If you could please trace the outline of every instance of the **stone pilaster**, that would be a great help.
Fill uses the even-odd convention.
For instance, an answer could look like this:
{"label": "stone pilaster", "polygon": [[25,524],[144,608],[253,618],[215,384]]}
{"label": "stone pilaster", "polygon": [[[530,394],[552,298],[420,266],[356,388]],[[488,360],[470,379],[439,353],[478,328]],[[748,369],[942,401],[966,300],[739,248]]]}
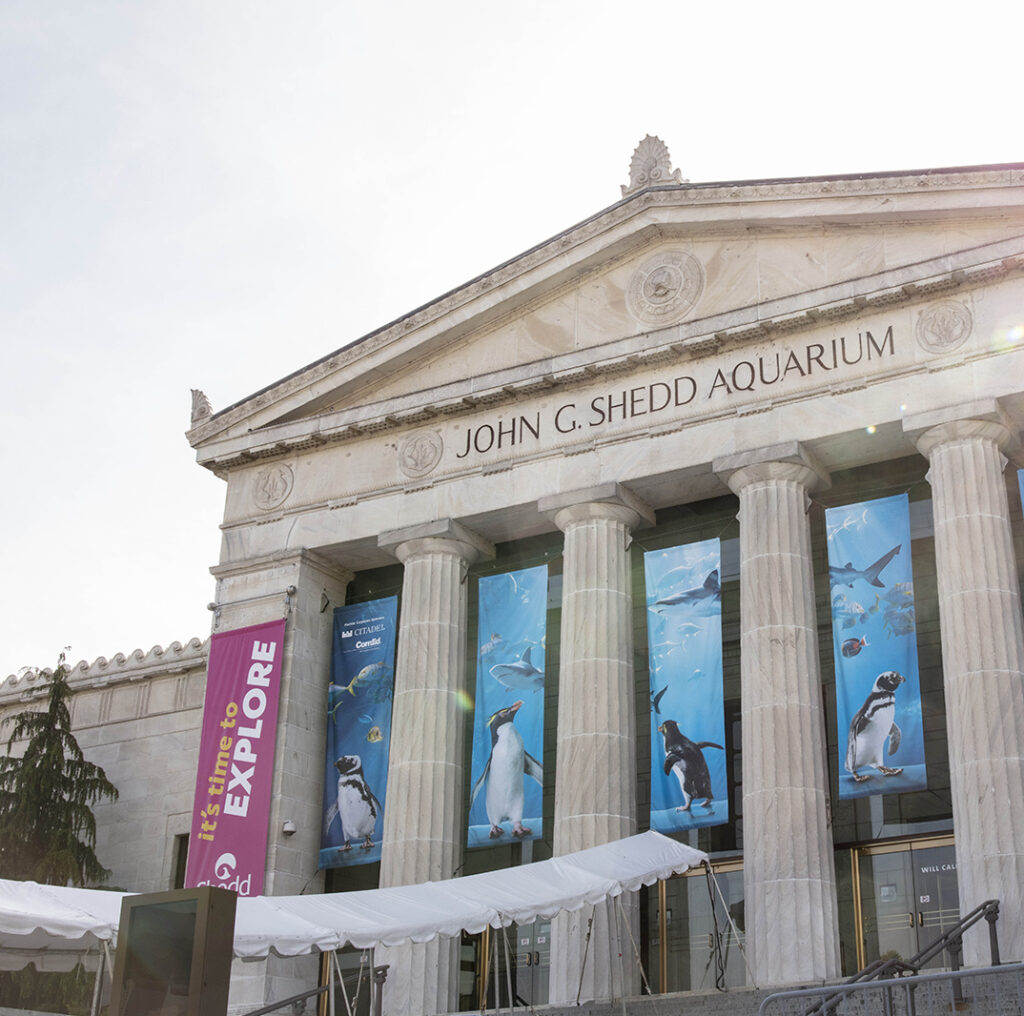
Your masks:
{"label": "stone pilaster", "polygon": [[[988,898],[1003,901],[998,927],[1003,961],[1024,959],[1024,919],[1019,901],[1024,897],[1024,667],[1024,628],[1003,471],[1007,461],[1002,452],[1015,444],[1014,430],[992,401],[906,419],[905,429],[915,434],[919,450],[930,460],[928,477],[932,490],[944,681],[960,907],[963,915]],[[990,962],[985,926],[965,936],[965,960],[973,966]]]}
{"label": "stone pilaster", "polygon": [[[617,483],[595,488],[545,499],[538,506],[565,533],[561,632],[555,812],[553,838],[554,854],[561,855],[619,839],[636,832],[636,752],[630,554],[631,531],[642,522],[654,523],[654,511]],[[552,923],[550,1003],[572,1003],[580,999],[605,999],[638,993],[638,973],[626,921],[631,925],[637,942],[636,897],[622,898],[625,920],[616,920],[617,906],[596,908],[588,935],[591,909],[562,915]]]}
{"label": "stone pilaster", "polygon": [[[324,716],[332,646],[333,606],[343,604],[351,574],[315,552],[283,553],[241,563],[221,565],[211,569],[218,581],[213,631],[226,631],[283,617],[287,617],[271,801],[264,895],[293,895],[323,890],[323,873],[317,870],[322,810],[326,726]],[[234,963],[228,1012],[245,1012],[305,989],[315,974],[314,958],[297,962],[270,956],[265,964]],[[284,835],[283,822],[294,822],[295,833]]]}
{"label": "stone pilaster", "polygon": [[828,821],[828,786],[814,588],[807,514],[808,492],[829,479],[798,444],[790,443],[717,459],[713,466],[740,498],[741,668],[744,879],[747,957],[760,987],[814,982],[839,975],[839,944],[833,848]]}
{"label": "stone pilaster", "polygon": [[[387,800],[382,841],[381,887],[450,879],[461,868],[464,830],[462,817],[465,714],[459,702],[466,683],[467,569],[474,560],[494,554],[491,544],[455,521],[447,520],[380,535],[380,545],[392,551],[404,565]],[[376,950],[375,962],[391,964],[384,992],[384,1011],[388,1016],[445,1013],[458,1008],[459,939],[438,938],[429,943]]]}

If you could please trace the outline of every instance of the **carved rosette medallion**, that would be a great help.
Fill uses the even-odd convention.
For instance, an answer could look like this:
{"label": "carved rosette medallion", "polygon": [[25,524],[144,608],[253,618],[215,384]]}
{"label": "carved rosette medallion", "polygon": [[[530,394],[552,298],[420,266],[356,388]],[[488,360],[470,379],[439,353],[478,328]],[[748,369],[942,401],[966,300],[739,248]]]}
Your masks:
{"label": "carved rosette medallion", "polygon": [[253,492],[253,501],[257,508],[264,511],[269,511],[281,505],[289,497],[294,485],[294,475],[291,467],[285,464],[278,463],[269,466],[261,470],[257,475]]}
{"label": "carved rosette medallion", "polygon": [[916,337],[919,344],[924,350],[933,353],[947,353],[955,350],[965,343],[971,332],[973,323],[971,312],[967,306],[957,301],[947,300],[930,305],[923,310],[918,318],[916,328]]}
{"label": "carved rosette medallion", "polygon": [[398,448],[398,463],[401,470],[407,477],[417,479],[429,474],[437,465],[441,458],[444,447],[440,433],[433,430],[419,430],[407,436]]}
{"label": "carved rosette medallion", "polygon": [[693,308],[703,291],[705,279],[701,262],[683,250],[662,251],[644,262],[633,275],[627,291],[627,301],[630,312],[638,320],[646,324],[665,325],[679,321]]}

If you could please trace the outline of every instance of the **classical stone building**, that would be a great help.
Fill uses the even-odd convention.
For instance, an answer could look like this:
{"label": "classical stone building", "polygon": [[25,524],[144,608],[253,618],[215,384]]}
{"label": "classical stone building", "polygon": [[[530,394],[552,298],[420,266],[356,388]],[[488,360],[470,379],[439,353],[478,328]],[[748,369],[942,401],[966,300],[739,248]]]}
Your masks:
{"label": "classical stone building", "polygon": [[[436,880],[581,849],[647,828],[650,766],[643,551],[720,537],[730,823],[686,834],[717,861],[722,898],[710,902],[703,882],[684,878],[642,893],[629,910],[655,990],[707,988],[714,909],[727,946],[729,984],[790,985],[836,977],[893,948],[905,955],[984,899],[1004,900],[1000,927],[1004,958],[1024,959],[1024,812],[1007,804],[1024,798],[1024,643],[1017,562],[1024,529],[1015,478],[1024,405],[1024,165],[709,184],[683,183],[656,138],[643,140],[620,201],[478,278],[215,414],[197,395],[189,438],[200,463],[227,482],[214,631],[288,617],[265,892],[279,895]],[[846,739],[838,737],[824,509],[896,493],[909,494],[928,790],[844,800],[836,793]],[[118,884],[148,890],[169,885],[188,829],[203,678],[203,648],[196,645],[78,668],[76,719],[84,743],[123,788],[121,802],[103,807],[100,849]],[[480,576],[538,562],[550,566],[547,702],[544,841],[465,851],[469,715],[458,704],[474,675],[475,585]],[[394,593],[401,598],[389,794],[408,805],[388,810],[381,864],[317,874],[331,606]],[[532,971],[518,968],[522,994],[542,1003],[636,993],[640,985],[617,927],[565,918],[548,929],[521,929]],[[416,1014],[471,1008],[475,943],[447,941],[389,950],[388,1009]],[[268,973],[240,975],[234,1002],[283,995],[284,973],[271,961]],[[1,691],[8,705],[26,690],[12,682]],[[983,962],[981,933],[967,960]]]}

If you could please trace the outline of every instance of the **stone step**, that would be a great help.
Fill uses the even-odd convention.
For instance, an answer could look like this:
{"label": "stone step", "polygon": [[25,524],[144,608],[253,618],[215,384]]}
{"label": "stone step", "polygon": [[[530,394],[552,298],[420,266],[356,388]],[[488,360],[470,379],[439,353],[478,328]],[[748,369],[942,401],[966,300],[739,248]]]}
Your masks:
{"label": "stone step", "polygon": [[[505,1010],[493,1016],[524,1016],[535,1013],[539,1016],[758,1016],[762,1001],[779,990],[732,988],[725,992],[680,993],[637,997],[611,1002],[585,1002],[577,1006],[548,1006],[531,1009],[517,1009],[512,1015]],[[918,985],[915,996],[916,1016],[943,1016],[950,1013],[967,1013],[971,1016],[1024,1016],[1024,971],[1017,969],[1010,971],[997,970],[961,979],[962,1001],[955,1000],[951,982],[939,981]],[[871,984],[840,1002],[835,1012],[836,1016],[879,1016],[887,1012],[883,985]],[[816,1002],[815,998],[774,999],[766,1009],[764,1016],[803,1016]],[[908,1016],[905,988],[893,987],[891,1016]]]}

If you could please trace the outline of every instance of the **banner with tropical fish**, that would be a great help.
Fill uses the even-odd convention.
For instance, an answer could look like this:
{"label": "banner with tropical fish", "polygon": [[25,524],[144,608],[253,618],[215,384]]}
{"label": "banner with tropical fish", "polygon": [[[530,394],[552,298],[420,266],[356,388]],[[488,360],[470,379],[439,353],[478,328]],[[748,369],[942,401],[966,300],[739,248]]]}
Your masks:
{"label": "banner with tropical fish", "polygon": [[839,796],[843,799],[927,789],[911,554],[909,500],[906,494],[828,509],[825,514],[827,535],[837,700]]}
{"label": "banner with tropical fish", "polygon": [[728,823],[729,813],[725,743],[721,600],[721,547],[719,539],[648,552],[644,555],[648,631],[651,743],[651,829],[665,833]]}
{"label": "banner with tropical fish", "polygon": [[542,811],[547,583],[547,565],[484,577],[479,580],[478,606],[477,670],[470,805],[467,843],[470,848],[542,838]]}
{"label": "banner with tropical fish", "polygon": [[327,733],[322,836],[318,865],[322,868],[372,863],[380,860],[390,741],[396,641],[397,596],[335,608],[331,675],[326,704]]}

